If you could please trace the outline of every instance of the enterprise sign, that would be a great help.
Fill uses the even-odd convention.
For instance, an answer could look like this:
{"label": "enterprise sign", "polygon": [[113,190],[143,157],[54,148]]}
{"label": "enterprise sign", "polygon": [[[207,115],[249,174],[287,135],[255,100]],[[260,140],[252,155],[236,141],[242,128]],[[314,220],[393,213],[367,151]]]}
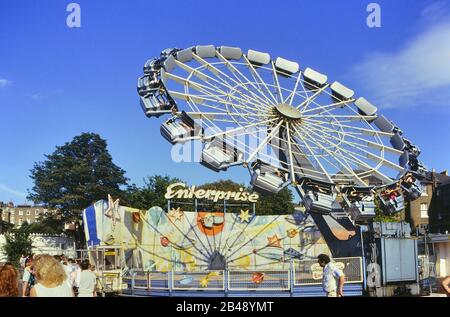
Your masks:
{"label": "enterprise sign", "polygon": [[243,187],[238,190],[240,191],[226,191],[198,189],[194,186],[187,188],[186,184],[182,183],[175,183],[168,186],[166,190],[165,198],[168,199],[176,198],[183,199],[204,199],[211,200],[215,202],[222,200],[230,200],[247,202],[256,203],[259,197],[258,193],[252,192],[254,193],[245,192]]}

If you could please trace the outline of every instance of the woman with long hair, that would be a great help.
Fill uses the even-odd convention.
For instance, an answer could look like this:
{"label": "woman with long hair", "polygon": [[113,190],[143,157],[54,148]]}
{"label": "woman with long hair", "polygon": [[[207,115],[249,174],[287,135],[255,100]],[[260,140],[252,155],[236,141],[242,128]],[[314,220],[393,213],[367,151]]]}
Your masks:
{"label": "woman with long hair", "polygon": [[73,292],[67,281],[67,275],[61,264],[52,256],[47,254],[37,255],[34,260],[34,268],[36,275],[37,284],[31,289],[30,296],[33,297],[74,297]]}
{"label": "woman with long hair", "polygon": [[18,278],[18,272],[14,266],[10,262],[6,262],[0,270],[0,297],[19,297]]}

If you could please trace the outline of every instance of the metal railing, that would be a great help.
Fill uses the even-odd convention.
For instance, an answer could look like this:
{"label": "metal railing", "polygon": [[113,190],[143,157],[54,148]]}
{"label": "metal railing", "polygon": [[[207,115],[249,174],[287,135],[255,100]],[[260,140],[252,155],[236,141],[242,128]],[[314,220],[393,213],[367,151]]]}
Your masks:
{"label": "metal railing", "polygon": [[[138,290],[153,291],[151,290],[182,291],[203,291],[207,290],[222,291],[272,291],[285,292],[292,291],[293,287],[298,287],[312,285],[320,285],[322,278],[322,270],[315,260],[304,260],[300,261],[291,262],[289,269],[283,270],[241,270],[234,268],[222,271],[209,271],[179,272],[175,271],[163,272],[147,271],[131,269],[128,274],[121,277],[121,286],[125,289],[133,291]],[[363,278],[362,257],[350,257],[348,258],[336,258],[333,262],[338,268],[342,269],[346,277],[346,283],[350,284],[363,283]]]}
{"label": "metal railing", "polygon": [[[294,285],[320,285],[322,280],[323,270],[319,265],[316,260],[304,260],[302,261],[295,261],[294,264],[293,275],[294,273]],[[363,276],[362,257],[347,257],[345,258],[338,258],[334,259],[333,264],[344,272],[345,278],[347,284],[352,283],[363,283]]]}

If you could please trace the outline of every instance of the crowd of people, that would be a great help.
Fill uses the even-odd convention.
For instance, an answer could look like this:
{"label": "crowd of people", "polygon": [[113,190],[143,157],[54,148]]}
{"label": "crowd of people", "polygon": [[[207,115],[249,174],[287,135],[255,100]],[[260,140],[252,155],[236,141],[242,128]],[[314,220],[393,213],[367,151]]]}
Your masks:
{"label": "crowd of people", "polygon": [[97,297],[98,274],[96,273],[95,266],[91,265],[88,260],[77,260],[69,259],[64,255],[58,255],[40,254],[38,255],[22,256],[19,261],[20,268],[16,268],[12,263],[8,262],[3,265],[0,269],[0,297]]}

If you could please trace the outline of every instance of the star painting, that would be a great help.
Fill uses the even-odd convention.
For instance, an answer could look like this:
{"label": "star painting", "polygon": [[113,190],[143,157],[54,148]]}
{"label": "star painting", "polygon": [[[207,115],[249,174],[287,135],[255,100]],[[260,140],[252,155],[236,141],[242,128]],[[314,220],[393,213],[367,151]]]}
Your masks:
{"label": "star painting", "polygon": [[172,222],[181,221],[183,216],[184,216],[184,212],[182,211],[180,207],[176,208],[172,208],[168,213],[168,216],[169,218]]}
{"label": "star painting", "polygon": [[200,285],[202,288],[206,288],[208,285],[209,281],[207,277],[205,277],[200,280]]}
{"label": "star painting", "polygon": [[290,238],[294,238],[299,232],[299,230],[295,229],[291,229],[287,230],[287,236]]}
{"label": "star painting", "polygon": [[268,241],[268,246],[276,247],[280,247],[281,249],[281,240],[276,234],[271,237],[267,237]]}
{"label": "star painting", "polygon": [[250,213],[249,215],[249,211],[248,209],[246,210],[242,210],[241,208],[240,215],[238,216],[242,222],[249,222],[251,217],[253,216]]}

